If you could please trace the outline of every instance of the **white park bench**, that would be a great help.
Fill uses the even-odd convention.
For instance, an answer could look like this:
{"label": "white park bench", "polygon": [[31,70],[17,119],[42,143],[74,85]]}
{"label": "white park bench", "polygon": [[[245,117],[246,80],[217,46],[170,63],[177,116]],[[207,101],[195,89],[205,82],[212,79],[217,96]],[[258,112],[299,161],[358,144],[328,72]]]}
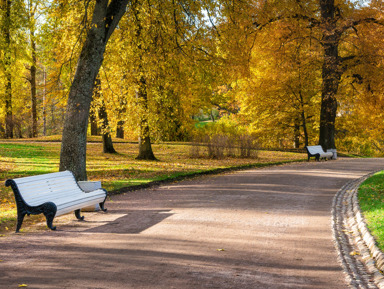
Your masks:
{"label": "white park bench", "polygon": [[308,156],[308,162],[310,159],[310,157],[316,157],[314,158],[318,161],[321,159],[329,159],[333,158],[334,154],[331,152],[324,152],[321,145],[317,145],[315,146],[306,146],[306,148]]}
{"label": "white park bench", "polygon": [[84,217],[80,216],[80,209],[91,206],[100,205],[101,210],[105,211],[104,204],[107,197],[107,191],[101,188],[87,193],[80,188],[71,171],[62,171],[64,172],[52,173],[21,178],[8,179],[4,185],[11,186],[14,193],[18,215],[16,232],[19,232],[25,215],[45,214],[47,225],[52,230],[57,229],[52,224],[55,216],[59,216],[74,211],[76,218],[83,221]]}

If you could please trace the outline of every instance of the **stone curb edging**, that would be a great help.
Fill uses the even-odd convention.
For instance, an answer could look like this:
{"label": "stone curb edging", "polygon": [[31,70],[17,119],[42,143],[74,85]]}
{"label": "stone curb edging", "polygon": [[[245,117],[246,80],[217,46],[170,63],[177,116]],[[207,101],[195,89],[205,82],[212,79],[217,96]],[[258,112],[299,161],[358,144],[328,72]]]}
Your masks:
{"label": "stone curb edging", "polygon": [[384,276],[382,273],[384,270],[384,255],[377,247],[374,239],[367,228],[365,221],[361,213],[357,195],[358,189],[362,182],[375,173],[375,171],[363,177],[350,182],[343,186],[334,197],[332,207],[332,226],[335,245],[338,252],[339,258],[345,273],[347,281],[352,288],[375,288],[384,289]]}

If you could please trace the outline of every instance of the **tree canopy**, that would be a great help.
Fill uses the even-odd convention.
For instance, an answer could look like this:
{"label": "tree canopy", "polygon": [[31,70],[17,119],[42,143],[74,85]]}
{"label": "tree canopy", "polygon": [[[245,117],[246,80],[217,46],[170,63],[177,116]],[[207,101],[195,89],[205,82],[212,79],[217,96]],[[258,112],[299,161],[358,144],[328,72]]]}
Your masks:
{"label": "tree canopy", "polygon": [[194,133],[199,115],[206,115],[214,122],[225,116],[257,137],[261,147],[299,148],[309,144],[321,144],[325,149],[335,148],[371,154],[382,151],[384,145],[383,102],[384,6],[381,1],[346,1],[342,0],[280,1],[175,0],[85,1],[63,0],[0,0],[0,138],[29,137],[63,133],[61,169],[72,169],[78,178],[86,179],[85,163],[86,136],[92,133],[140,140],[137,158],[156,158],[149,145],[155,141],[190,140]]}

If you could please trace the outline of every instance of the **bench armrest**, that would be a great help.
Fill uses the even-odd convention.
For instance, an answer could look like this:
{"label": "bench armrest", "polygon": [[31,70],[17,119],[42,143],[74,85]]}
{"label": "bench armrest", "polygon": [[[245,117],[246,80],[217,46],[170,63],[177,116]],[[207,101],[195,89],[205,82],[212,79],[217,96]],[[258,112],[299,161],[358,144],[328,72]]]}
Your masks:
{"label": "bench armrest", "polygon": [[[101,185],[101,181],[81,181],[77,182],[81,190],[82,190],[86,193],[102,188]],[[94,206],[90,206],[90,207],[83,208],[83,211],[99,211],[100,209],[99,203]]]}
{"label": "bench armrest", "polygon": [[82,190],[86,192],[90,192],[101,188],[101,181],[81,181],[77,182],[79,186]]}

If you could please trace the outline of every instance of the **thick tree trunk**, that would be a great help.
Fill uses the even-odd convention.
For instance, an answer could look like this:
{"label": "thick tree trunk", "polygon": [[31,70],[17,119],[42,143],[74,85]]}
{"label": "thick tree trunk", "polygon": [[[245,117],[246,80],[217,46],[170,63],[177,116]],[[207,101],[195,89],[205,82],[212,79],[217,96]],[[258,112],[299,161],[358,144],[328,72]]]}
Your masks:
{"label": "thick tree trunk", "polygon": [[110,133],[104,133],[102,136],[103,149],[103,153],[117,153],[115,149],[114,148],[112,139]]}
{"label": "thick tree trunk", "polygon": [[69,94],[64,126],[62,140],[60,160],[60,171],[65,170],[69,170],[73,172],[77,180],[86,180],[86,139],[89,113],[95,80],[103,60],[103,56],[107,42],[109,38],[125,11],[128,0],[98,0],[95,5],[91,27],[88,33],[79,58],[75,75]]}
{"label": "thick tree trunk", "polygon": [[320,0],[321,15],[323,34],[322,42],[324,50],[324,55],[322,71],[322,88],[321,103],[319,144],[325,149],[335,148],[335,124],[337,109],[337,100],[336,98],[342,73],[341,64],[338,50],[341,33],[336,27],[337,17],[335,17],[336,8],[333,0]]}
{"label": "thick tree trunk", "polygon": [[[145,136],[147,137],[140,137],[139,140],[139,153],[137,157],[135,158],[138,160],[156,160],[156,157],[154,156],[151,144],[151,141],[149,136]],[[147,125],[146,128],[148,127]]]}

